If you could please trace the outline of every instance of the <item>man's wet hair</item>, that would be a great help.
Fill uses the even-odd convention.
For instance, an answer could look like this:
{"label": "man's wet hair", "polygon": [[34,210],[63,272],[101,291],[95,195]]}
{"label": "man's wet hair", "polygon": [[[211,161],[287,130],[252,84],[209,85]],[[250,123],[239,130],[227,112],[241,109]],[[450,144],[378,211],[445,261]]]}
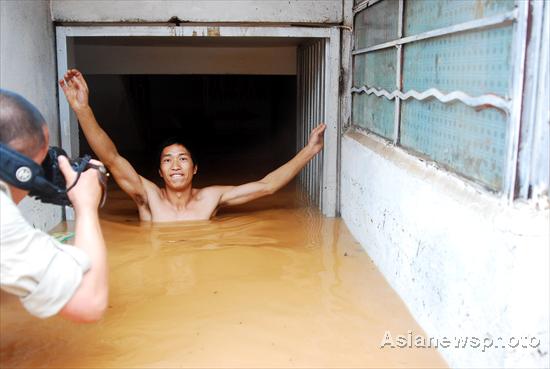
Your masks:
{"label": "man's wet hair", "polygon": [[165,139],[158,145],[157,154],[157,158],[158,160],[156,164],[160,163],[161,159],[162,151],[167,147],[176,144],[181,145],[186,148],[194,165],[198,165],[197,164],[196,156],[194,155],[194,151],[190,144],[185,142],[181,137],[173,136]]}
{"label": "man's wet hair", "polygon": [[46,141],[43,128],[46,123],[44,118],[37,108],[22,96],[14,92],[0,88],[0,142],[10,146],[16,141],[20,141],[24,145],[18,145],[18,151],[27,156],[32,157],[38,153],[43,147]]}

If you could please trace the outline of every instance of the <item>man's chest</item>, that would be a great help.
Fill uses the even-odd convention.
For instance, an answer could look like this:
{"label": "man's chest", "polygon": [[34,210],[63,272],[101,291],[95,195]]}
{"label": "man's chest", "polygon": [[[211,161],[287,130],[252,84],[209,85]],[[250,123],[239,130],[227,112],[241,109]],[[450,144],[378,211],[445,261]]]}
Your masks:
{"label": "man's chest", "polygon": [[197,200],[192,201],[184,208],[178,208],[169,203],[167,200],[158,199],[158,201],[150,201],[149,205],[151,211],[152,221],[156,222],[161,221],[172,221],[195,220],[206,220],[210,219],[216,209],[216,204],[211,201],[195,201]]}

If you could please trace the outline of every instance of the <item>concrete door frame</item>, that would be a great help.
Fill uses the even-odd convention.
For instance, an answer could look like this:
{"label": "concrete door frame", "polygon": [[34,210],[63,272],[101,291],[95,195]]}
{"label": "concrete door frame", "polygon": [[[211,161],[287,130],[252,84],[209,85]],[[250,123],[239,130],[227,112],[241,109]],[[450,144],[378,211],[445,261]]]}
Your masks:
{"label": "concrete door frame", "polygon": [[[326,40],[325,65],[325,116],[327,127],[325,135],[325,148],[323,153],[322,184],[323,182],[321,208],[325,216],[334,217],[337,213],[338,158],[340,125],[339,112],[340,37],[340,30],[336,27],[299,27],[277,26],[173,26],[169,25],[163,26],[155,25],[149,26],[100,25],[96,26],[56,26],[56,35],[57,67],[58,78],[64,75],[66,70],[74,66],[74,58],[72,45],[74,37],[201,37],[260,37],[264,38],[277,37],[322,39]],[[58,85],[60,130],[60,143],[62,148],[73,157],[79,154],[78,143],[78,134],[79,130],[76,118],[64,97],[61,89]],[[70,209],[66,212],[67,219],[72,219],[73,215]]]}

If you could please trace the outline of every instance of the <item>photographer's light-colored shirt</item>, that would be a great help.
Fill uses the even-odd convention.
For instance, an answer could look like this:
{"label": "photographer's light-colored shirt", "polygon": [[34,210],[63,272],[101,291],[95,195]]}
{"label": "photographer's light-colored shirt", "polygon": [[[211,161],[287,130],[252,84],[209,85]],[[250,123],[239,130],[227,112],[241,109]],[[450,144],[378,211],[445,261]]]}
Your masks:
{"label": "photographer's light-colored shirt", "polygon": [[89,270],[90,264],[88,256],[83,252],[75,247],[61,244],[46,233],[36,229],[25,220],[20,211],[12,200],[9,189],[5,183],[0,180],[0,287],[4,290],[19,297],[24,307],[32,314],[41,318],[45,318],[57,314],[71,298],[81,282],[83,274]]}

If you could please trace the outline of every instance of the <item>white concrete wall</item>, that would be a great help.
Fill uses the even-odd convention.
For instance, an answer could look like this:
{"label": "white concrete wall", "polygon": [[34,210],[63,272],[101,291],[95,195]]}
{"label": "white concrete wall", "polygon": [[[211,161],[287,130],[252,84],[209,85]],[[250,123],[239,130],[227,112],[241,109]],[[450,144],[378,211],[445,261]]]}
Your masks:
{"label": "white concrete wall", "polygon": [[514,349],[490,348],[486,350],[467,348],[439,349],[453,368],[484,367],[547,367],[549,362],[548,350],[549,272],[549,244],[550,222],[548,209],[539,210],[528,204],[507,205],[490,194],[481,193],[460,179],[421,161],[399,149],[387,145],[372,137],[351,131],[344,136],[342,144],[341,201],[342,217],[354,235],[361,243],[392,286],[397,291],[419,323],[430,337],[453,337],[466,336],[502,338],[534,336],[541,340],[539,350],[519,348]]}
{"label": "white concrete wall", "polygon": [[235,74],[276,75],[296,75],[296,47],[291,46],[281,47],[201,47],[179,46],[142,46],[98,44],[81,44],[75,42],[75,65],[85,74]]}
{"label": "white concrete wall", "polygon": [[[39,109],[48,123],[50,131],[50,144],[58,144],[58,116],[57,112],[54,32],[50,12],[50,4],[46,1],[0,1],[0,86],[18,93],[25,97]],[[61,221],[61,207],[48,205],[27,198],[20,203],[23,214],[37,227],[44,230],[48,230]]]}
{"label": "white concrete wall", "polygon": [[340,23],[342,19],[342,0],[219,0],[215,1],[195,0],[113,0],[109,1],[85,0],[52,0],[52,13],[54,21],[69,22],[166,22],[174,16],[185,22],[272,22],[295,23]]}

